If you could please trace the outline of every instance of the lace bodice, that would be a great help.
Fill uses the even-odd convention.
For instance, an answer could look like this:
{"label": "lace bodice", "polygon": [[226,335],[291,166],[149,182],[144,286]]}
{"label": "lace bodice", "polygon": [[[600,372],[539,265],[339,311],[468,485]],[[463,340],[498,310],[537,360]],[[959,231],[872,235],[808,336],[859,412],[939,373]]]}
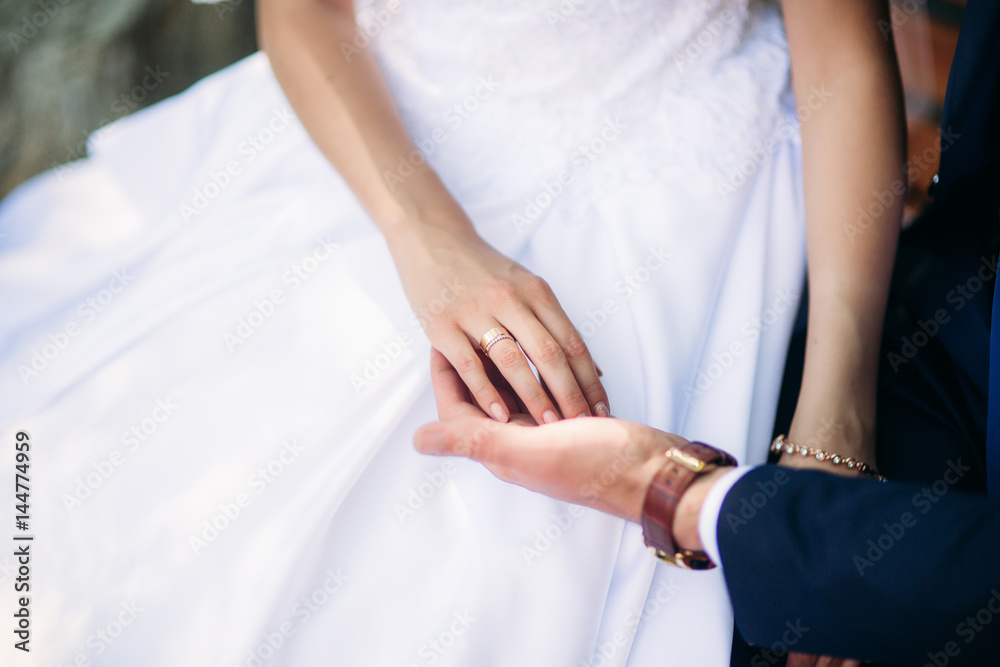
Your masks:
{"label": "lace bodice", "polygon": [[[599,137],[609,120],[624,128],[613,141],[647,157],[636,162],[636,178],[646,179],[678,169],[700,169],[722,186],[736,182],[747,155],[781,124],[795,126],[781,100],[788,87],[788,57],[781,18],[773,3],[740,0],[536,0],[371,0],[358,4],[361,31],[354,45],[340,45],[349,59],[357,48],[372,48],[415,140],[433,149],[427,157],[439,168],[470,185],[478,178],[483,188],[490,168],[477,175],[464,173],[463,165],[484,163],[482,152],[487,151],[492,159],[517,164],[527,180],[546,179],[571,163],[580,146]],[[596,159],[590,179],[607,186]],[[551,138],[540,146],[536,137]]]}

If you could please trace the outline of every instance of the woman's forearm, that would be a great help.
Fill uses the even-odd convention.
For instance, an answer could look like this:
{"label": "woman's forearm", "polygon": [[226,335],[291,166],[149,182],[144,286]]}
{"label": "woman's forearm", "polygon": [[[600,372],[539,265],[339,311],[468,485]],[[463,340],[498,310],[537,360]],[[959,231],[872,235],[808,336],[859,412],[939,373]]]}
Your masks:
{"label": "woman's forearm", "polygon": [[[803,160],[810,305],[804,375],[791,440],[814,438],[822,419],[843,429],[836,442],[856,449],[839,453],[870,457],[873,438],[879,343],[903,205],[905,133],[900,81],[892,42],[881,33],[878,22],[887,18],[885,2],[873,0],[815,0],[811,2],[786,2],[784,9],[792,58],[793,82],[801,110],[810,113],[802,122]],[[802,107],[808,99],[816,103]]]}
{"label": "woman's forearm", "polygon": [[[351,0],[257,0],[260,40],[282,89],[316,145],[337,170],[385,235],[404,293],[429,340],[458,372],[482,411],[504,422],[517,407],[513,394],[539,424],[567,417],[610,414],[609,401],[586,345],[547,284],[479,238],[468,217],[418,151],[402,125],[378,68],[366,49],[356,47],[357,24]],[[500,337],[494,348],[492,369],[503,376],[502,396],[481,356],[483,335],[498,328],[510,334]],[[400,174],[400,163],[408,164],[407,175]],[[528,361],[532,361],[541,378],[540,382]]]}
{"label": "woman's forearm", "polygon": [[[260,45],[267,52],[273,71],[302,124],[323,154],[327,157],[387,237],[417,221],[433,219],[438,224],[471,225],[432,169],[413,157],[417,150],[401,123],[378,68],[367,49],[353,49],[357,28],[351,0],[258,0],[258,26]],[[409,177],[387,179],[386,174],[395,174],[402,159],[415,168]],[[343,53],[341,44],[351,45],[350,54]]]}

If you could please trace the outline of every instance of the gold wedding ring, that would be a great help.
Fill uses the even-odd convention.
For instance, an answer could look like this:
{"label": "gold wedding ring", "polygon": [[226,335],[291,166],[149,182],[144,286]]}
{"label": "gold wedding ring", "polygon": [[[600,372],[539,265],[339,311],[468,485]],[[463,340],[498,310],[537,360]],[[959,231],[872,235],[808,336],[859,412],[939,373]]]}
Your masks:
{"label": "gold wedding ring", "polygon": [[503,327],[496,327],[487,331],[480,339],[480,346],[484,353],[488,355],[492,346],[502,340],[508,339],[516,343],[514,337]]}

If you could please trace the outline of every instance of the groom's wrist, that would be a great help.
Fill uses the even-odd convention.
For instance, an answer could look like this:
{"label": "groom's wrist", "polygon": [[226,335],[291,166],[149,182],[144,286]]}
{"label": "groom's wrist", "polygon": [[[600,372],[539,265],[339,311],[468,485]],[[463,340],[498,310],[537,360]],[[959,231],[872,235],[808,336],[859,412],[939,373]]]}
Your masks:
{"label": "groom's wrist", "polygon": [[676,545],[681,548],[693,551],[704,551],[704,546],[700,537],[698,526],[705,500],[713,486],[727,473],[736,468],[730,466],[717,468],[711,472],[698,476],[685,491],[678,504],[673,524],[673,533]]}

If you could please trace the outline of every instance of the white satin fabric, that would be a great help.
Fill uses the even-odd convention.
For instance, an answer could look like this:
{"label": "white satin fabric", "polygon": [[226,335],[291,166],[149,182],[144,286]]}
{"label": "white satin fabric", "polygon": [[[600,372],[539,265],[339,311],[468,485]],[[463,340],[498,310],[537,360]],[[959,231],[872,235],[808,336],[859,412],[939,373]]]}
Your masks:
{"label": "white satin fabric", "polygon": [[[436,417],[428,374],[428,345],[417,320],[437,312],[433,302],[412,315],[380,234],[295,120],[263,54],[256,54],[174,97],[93,135],[90,158],[31,180],[0,205],[0,435],[0,487],[13,489],[13,434],[23,428],[32,438],[31,654],[14,651],[9,633],[0,650],[4,664],[48,665],[429,665],[566,667],[728,664],[732,619],[720,572],[689,573],[654,564],[635,525],[504,484],[473,462],[418,456],[411,447],[413,431]],[[361,7],[362,24],[379,34],[344,48],[373,48],[412,135],[487,240],[549,281],[602,368],[614,415],[725,447],[742,462],[763,461],[805,260],[797,131],[787,93],[788,61],[780,19],[774,7],[735,1],[487,2],[416,0]],[[14,558],[0,555],[0,615],[11,620]],[[0,508],[4,535],[15,531],[11,493]]]}

